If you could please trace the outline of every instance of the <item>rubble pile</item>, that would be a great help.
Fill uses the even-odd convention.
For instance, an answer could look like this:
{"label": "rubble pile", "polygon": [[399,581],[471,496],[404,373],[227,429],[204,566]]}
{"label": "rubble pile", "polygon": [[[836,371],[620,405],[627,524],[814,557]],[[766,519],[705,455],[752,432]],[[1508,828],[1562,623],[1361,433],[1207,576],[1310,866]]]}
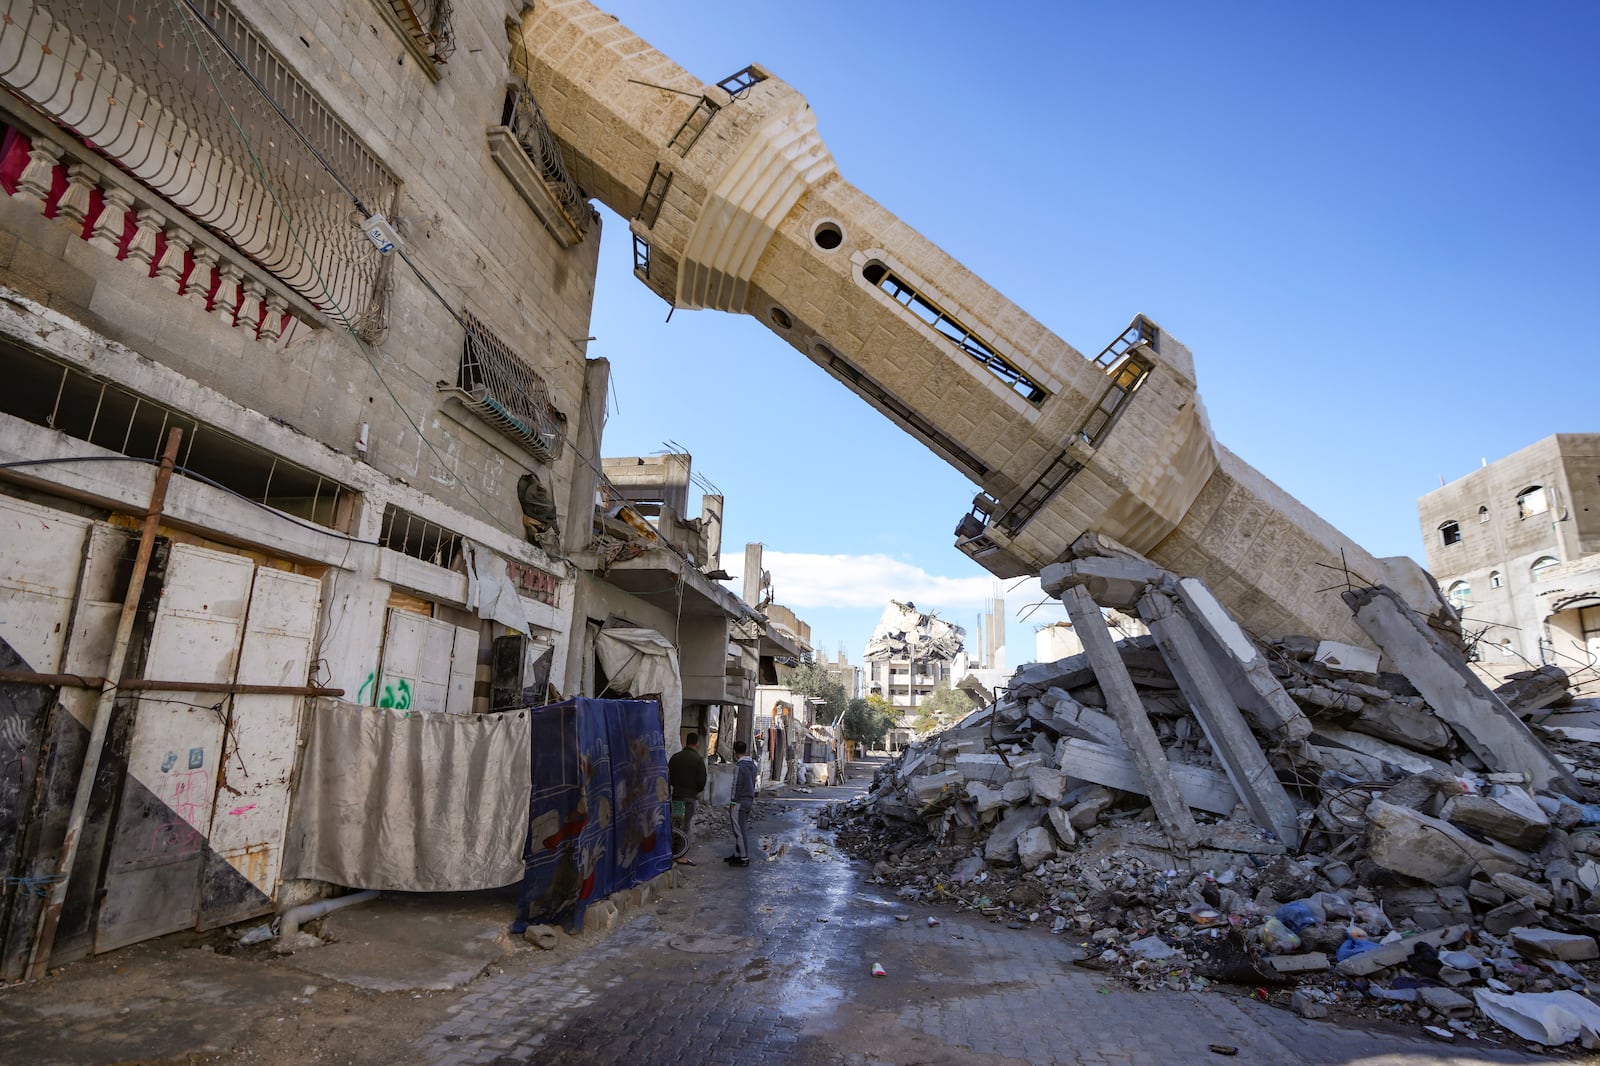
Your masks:
{"label": "rubble pile", "polygon": [[[1339,1009],[1417,1020],[1439,1039],[1477,1038],[1490,1022],[1536,1044],[1600,1046],[1600,1008],[1585,995],[1600,974],[1600,806],[1589,803],[1600,707],[1551,708],[1566,702],[1566,679],[1549,669],[1513,680],[1501,697],[1474,680],[1455,648],[1434,638],[1381,587],[1345,594],[1359,618],[1375,601],[1382,616],[1363,619],[1383,653],[1301,638],[1209,641],[1202,665],[1152,597],[1164,596],[1192,621],[1210,608],[1201,585],[1176,588],[1156,571],[1127,591],[1095,589],[1095,600],[1138,601],[1153,633],[1056,662],[1023,667],[998,701],[913,746],[879,772],[868,795],[825,812],[846,849],[875,861],[873,876],[911,901],[950,901],[1021,929],[1038,924],[1085,946],[1083,961],[1143,988],[1196,989],[1224,981],[1288,1003],[1307,1018]],[[1194,679],[1212,665],[1218,682],[1208,690]],[[1179,799],[1162,808],[1162,789]]]}

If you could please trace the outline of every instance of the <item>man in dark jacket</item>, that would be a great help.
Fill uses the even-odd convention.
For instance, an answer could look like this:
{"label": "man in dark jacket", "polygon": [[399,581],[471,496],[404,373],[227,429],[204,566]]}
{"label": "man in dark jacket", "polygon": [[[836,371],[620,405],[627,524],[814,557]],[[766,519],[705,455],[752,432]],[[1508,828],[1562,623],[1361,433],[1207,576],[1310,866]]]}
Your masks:
{"label": "man in dark jacket", "polygon": [[694,865],[687,853],[692,844],[693,821],[697,798],[704,789],[707,781],[707,772],[704,758],[698,751],[698,733],[691,732],[686,736],[684,747],[668,760],[668,781],[672,800],[675,805],[681,802],[683,811],[681,825],[686,839],[685,854],[677,859],[678,864]]}
{"label": "man in dark jacket", "polygon": [[743,741],[735,741],[733,748],[738,760],[735,767],[735,776],[729,807],[734,839],[734,853],[725,859],[729,864],[737,866],[748,866],[750,862],[747,840],[749,822],[756,795],[757,769],[754,760],[749,756],[747,744]]}

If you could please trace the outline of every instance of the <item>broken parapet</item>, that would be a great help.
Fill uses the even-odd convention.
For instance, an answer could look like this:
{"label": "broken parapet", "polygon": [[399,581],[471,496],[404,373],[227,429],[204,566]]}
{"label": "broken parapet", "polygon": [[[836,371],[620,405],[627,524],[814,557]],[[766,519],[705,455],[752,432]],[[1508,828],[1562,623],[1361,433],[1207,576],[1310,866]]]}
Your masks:
{"label": "broken parapet", "polygon": [[1586,795],[1577,781],[1530,732],[1524,723],[1468,669],[1464,659],[1430,629],[1425,621],[1390,589],[1380,587],[1347,591],[1344,595],[1361,626],[1435,711],[1490,769],[1525,773],[1536,788],[1553,789],[1577,799]]}

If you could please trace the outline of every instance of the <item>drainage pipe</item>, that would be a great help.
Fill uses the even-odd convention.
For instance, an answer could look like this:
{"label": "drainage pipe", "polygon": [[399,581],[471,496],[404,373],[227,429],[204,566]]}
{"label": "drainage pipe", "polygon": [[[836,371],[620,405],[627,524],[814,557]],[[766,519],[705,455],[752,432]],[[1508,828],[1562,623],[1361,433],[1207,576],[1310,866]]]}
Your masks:
{"label": "drainage pipe", "polygon": [[299,926],[303,923],[344,907],[372,900],[379,896],[379,890],[365,890],[343,896],[315,901],[292,908],[281,916],[278,935],[280,939],[292,936],[299,931]]}

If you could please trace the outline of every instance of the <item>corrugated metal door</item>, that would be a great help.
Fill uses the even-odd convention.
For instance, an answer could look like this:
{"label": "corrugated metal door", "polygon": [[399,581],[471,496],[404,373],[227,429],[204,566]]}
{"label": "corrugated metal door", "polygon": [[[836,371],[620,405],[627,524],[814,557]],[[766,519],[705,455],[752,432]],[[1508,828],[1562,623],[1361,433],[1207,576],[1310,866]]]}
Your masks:
{"label": "corrugated metal door", "polygon": [[477,631],[391,607],[388,615],[382,661],[382,672],[375,700],[379,707],[430,712],[470,713],[479,640]]}

